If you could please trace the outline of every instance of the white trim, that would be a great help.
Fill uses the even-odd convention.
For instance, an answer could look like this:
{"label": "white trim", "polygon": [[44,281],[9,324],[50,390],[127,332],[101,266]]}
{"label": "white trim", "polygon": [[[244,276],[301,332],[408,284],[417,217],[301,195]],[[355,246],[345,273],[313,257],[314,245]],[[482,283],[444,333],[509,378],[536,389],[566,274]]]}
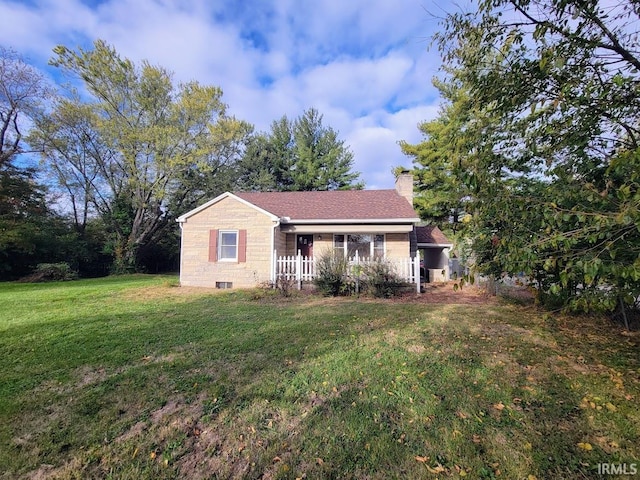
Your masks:
{"label": "white trim", "polygon": [[180,256],[179,277],[179,282],[182,286],[183,270],[184,248],[184,235],[183,226],[181,222],[179,225],[181,233],[180,238]]}
{"label": "white trim", "polygon": [[176,221],[179,223],[185,223],[188,218],[200,212],[226,198],[231,198],[268,216],[272,220],[278,220],[278,217],[263,209],[246,200],[245,200],[230,192],[226,192],[196,208],[178,217]]}
{"label": "white trim", "polygon": [[291,224],[289,225],[281,225],[281,231],[285,233],[311,233],[320,234],[343,233],[371,233],[371,231],[390,233],[410,233],[413,229],[413,224],[344,224],[340,225],[332,224],[317,224],[299,225]]}
{"label": "white trim", "polygon": [[417,243],[417,247],[420,248],[427,248],[431,247],[436,248],[436,247],[447,248],[452,248],[454,244],[448,244],[428,243]]}
{"label": "white trim", "polygon": [[281,219],[283,225],[294,224],[370,224],[413,224],[421,220],[418,218],[389,218],[367,219],[302,219],[298,220],[285,217],[285,219]]}
{"label": "white trim", "polygon": [[343,253],[346,258],[348,255],[348,246],[349,242],[348,237],[351,235],[368,235],[372,237],[371,241],[369,243],[370,247],[369,250],[369,258],[375,258],[375,237],[379,235],[383,236],[383,253],[382,258],[387,258],[387,239],[386,237],[387,233],[383,232],[374,232],[358,233],[354,232],[348,233],[343,233],[339,232],[333,234],[332,243],[333,245],[332,250],[336,251],[335,242],[335,236],[340,235],[344,237]]}
{"label": "white trim", "polygon": [[[217,262],[223,262],[238,263],[239,253],[239,230],[226,229],[224,230],[218,230],[217,249]],[[231,233],[235,234],[235,253],[236,253],[234,258],[222,258],[222,250],[223,246],[232,246],[230,245],[222,245],[222,237],[224,233],[228,234]]]}
{"label": "white trim", "polygon": [[280,219],[274,221],[274,224],[272,228],[272,232],[270,244],[271,248],[271,259],[270,278],[271,282],[275,283],[276,279],[276,274],[275,276],[276,269],[276,265],[277,257],[275,247],[275,242],[276,230],[280,225]]}

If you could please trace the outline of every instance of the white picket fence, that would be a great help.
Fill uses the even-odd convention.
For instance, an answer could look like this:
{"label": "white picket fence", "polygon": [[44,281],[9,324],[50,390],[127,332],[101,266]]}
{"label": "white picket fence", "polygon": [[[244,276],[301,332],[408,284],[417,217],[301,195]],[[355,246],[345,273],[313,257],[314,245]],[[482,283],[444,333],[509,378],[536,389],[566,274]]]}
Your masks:
{"label": "white picket fence", "polygon": [[[316,271],[315,258],[302,256],[300,250],[296,256],[277,256],[277,252],[274,251],[275,264],[272,274],[272,280],[279,278],[284,278],[288,280],[295,280],[299,290],[302,286],[302,282],[313,281]],[[410,257],[385,259],[385,261],[393,266],[395,272],[399,278],[408,283],[416,285],[416,290],[419,294],[421,285],[420,272],[420,258],[418,254],[414,259]],[[379,261],[379,260],[361,257],[357,255],[348,259],[349,264],[353,270],[357,270],[357,266]]]}

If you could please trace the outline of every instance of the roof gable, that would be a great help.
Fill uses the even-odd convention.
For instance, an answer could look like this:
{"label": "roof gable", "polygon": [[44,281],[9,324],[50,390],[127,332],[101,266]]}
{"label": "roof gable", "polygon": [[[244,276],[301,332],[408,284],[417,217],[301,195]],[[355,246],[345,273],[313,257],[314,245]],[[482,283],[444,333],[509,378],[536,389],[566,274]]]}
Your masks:
{"label": "roof gable", "polygon": [[362,220],[381,220],[390,219],[414,222],[418,220],[416,212],[406,199],[398,194],[396,190],[338,190],[336,191],[278,192],[235,192],[236,196],[280,218],[289,217],[291,222],[299,221]]}
{"label": "roof gable", "polygon": [[182,223],[186,222],[189,217],[193,216],[217,203],[226,198],[230,198],[240,202],[268,216],[273,220],[277,220],[278,217],[254,204],[229,192],[225,192],[217,197],[182,215],[177,218],[177,222]]}

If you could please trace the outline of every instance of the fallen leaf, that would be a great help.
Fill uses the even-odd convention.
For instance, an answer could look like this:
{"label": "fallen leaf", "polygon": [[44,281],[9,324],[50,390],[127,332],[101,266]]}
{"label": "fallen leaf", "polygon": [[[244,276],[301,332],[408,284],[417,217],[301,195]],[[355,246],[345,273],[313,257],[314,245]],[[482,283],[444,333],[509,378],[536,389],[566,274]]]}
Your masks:
{"label": "fallen leaf", "polygon": [[316,464],[318,465],[322,465],[324,464],[324,460],[323,459],[318,457],[317,459],[316,457]]}
{"label": "fallen leaf", "polygon": [[433,468],[428,465],[426,465],[427,470],[431,473],[438,474],[446,471],[446,470],[442,465],[438,464],[435,468]]}
{"label": "fallen leaf", "polygon": [[282,460],[279,456],[275,456],[272,460],[272,463],[276,463],[281,461]]}
{"label": "fallen leaf", "polygon": [[577,444],[578,447],[586,451],[591,451],[593,448],[591,444],[586,442],[585,443],[581,442]]}
{"label": "fallen leaf", "polygon": [[617,407],[615,407],[611,402],[610,404],[609,402],[605,404],[605,407],[611,412],[615,412],[617,411]]}
{"label": "fallen leaf", "polygon": [[530,475],[532,474],[528,475],[527,480],[537,480],[537,477],[534,475]]}
{"label": "fallen leaf", "polygon": [[429,457],[421,456],[415,456],[415,460],[421,463],[424,463],[428,461],[429,459]]}
{"label": "fallen leaf", "polygon": [[493,405],[493,408],[498,409],[496,410],[502,411],[505,407],[505,405],[501,402],[498,403]]}

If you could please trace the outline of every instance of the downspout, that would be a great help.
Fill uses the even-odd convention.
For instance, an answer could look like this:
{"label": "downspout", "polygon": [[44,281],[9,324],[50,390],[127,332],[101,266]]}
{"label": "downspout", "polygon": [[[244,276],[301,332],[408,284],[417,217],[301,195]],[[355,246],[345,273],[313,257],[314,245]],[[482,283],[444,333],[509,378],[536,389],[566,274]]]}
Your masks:
{"label": "downspout", "polygon": [[272,232],[271,241],[271,257],[270,274],[270,278],[271,282],[275,284],[276,279],[274,274],[275,274],[276,261],[275,242],[276,228],[280,227],[280,219],[277,219],[274,223]]}
{"label": "downspout", "polygon": [[178,221],[181,232],[180,245],[180,255],[179,276],[179,282],[182,287],[182,283],[183,261],[183,248],[184,244],[183,233],[183,222]]}

